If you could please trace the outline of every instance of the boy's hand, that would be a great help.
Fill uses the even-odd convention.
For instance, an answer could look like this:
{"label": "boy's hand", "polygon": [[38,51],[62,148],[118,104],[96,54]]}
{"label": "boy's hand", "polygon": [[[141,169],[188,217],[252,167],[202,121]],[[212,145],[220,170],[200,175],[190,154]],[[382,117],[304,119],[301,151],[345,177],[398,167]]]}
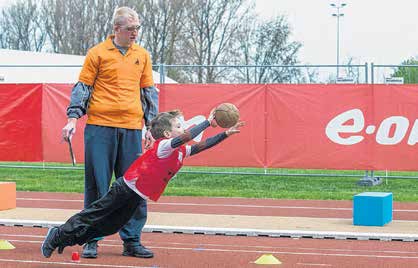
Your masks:
{"label": "boy's hand", "polygon": [[245,122],[243,121],[239,121],[237,124],[230,128],[225,132],[227,136],[230,136],[237,133],[240,133],[240,129],[239,128],[245,125]]}
{"label": "boy's hand", "polygon": [[213,108],[211,111],[209,116],[208,119],[209,122],[212,127],[217,127],[217,123],[215,119],[215,112],[216,108]]}

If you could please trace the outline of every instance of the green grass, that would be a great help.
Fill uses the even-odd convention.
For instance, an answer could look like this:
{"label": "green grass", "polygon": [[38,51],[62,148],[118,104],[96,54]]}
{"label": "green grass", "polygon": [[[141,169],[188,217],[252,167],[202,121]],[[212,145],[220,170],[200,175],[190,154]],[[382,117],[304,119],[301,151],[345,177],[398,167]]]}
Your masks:
{"label": "green grass", "polygon": [[[321,174],[358,175],[358,177],[333,177],[321,176],[317,177],[299,176],[263,176],[264,169],[248,168],[232,168],[185,167],[183,171],[245,172],[260,173],[255,175],[179,173],[170,183],[166,190],[164,195],[171,196],[199,196],[222,197],[268,198],[285,199],[307,199],[330,200],[351,200],[353,195],[367,191],[392,192],[395,201],[412,202],[418,201],[418,179],[384,178],[384,182],[380,185],[371,187],[357,186],[356,182],[364,175],[363,171],[306,170],[267,169],[268,174],[274,173]],[[21,168],[0,168],[0,181],[16,181],[18,191],[78,192],[82,194],[84,187],[84,172],[82,165],[78,165],[78,169],[47,169],[52,166],[69,167],[69,165],[54,163],[48,163],[45,169]],[[418,172],[390,172],[390,176],[417,176]],[[42,163],[4,163],[0,165],[12,164],[21,166],[26,165],[35,165],[42,167]],[[376,176],[385,176],[384,172],[377,172]]]}

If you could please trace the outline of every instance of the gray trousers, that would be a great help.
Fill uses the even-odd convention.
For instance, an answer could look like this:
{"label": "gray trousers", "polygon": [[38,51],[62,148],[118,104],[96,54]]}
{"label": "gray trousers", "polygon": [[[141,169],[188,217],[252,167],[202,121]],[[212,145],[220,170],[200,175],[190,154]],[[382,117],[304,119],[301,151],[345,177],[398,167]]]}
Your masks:
{"label": "gray trousers", "polygon": [[[113,173],[114,173],[116,178],[122,177],[124,173],[137,157],[141,156],[142,150],[141,143],[142,135],[141,130],[137,130],[100,126],[87,124],[84,132],[85,154],[85,182],[84,205],[85,208],[89,207],[92,203],[104,196],[108,192]],[[130,220],[121,228],[119,232],[121,239],[125,242],[129,242],[140,243],[140,237],[147,218],[147,202],[141,202],[141,204],[133,214]],[[102,239],[97,237],[96,240]]]}

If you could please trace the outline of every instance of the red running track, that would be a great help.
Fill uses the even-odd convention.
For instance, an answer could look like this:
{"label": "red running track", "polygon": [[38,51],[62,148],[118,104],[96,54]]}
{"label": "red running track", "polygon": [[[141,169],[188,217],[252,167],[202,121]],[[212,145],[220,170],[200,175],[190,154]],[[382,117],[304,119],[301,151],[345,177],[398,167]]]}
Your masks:
{"label": "red running track", "polygon": [[369,267],[418,267],[418,243],[402,242],[364,241],[310,239],[290,239],[284,238],[250,237],[203,235],[164,234],[144,233],[142,239],[144,244],[155,252],[155,257],[151,259],[143,259],[121,256],[122,247],[119,239],[116,235],[108,237],[99,244],[99,259],[81,259],[79,263],[71,263],[71,252],[76,251],[81,252],[81,247],[77,246],[65,249],[62,255],[54,253],[50,259],[43,258],[40,253],[40,246],[46,233],[46,229],[20,227],[0,227],[0,239],[6,239],[17,248],[13,250],[0,250],[0,267],[17,267],[21,268],[38,267],[106,267],[124,268],[139,267],[167,267],[178,268],[215,267],[276,267],[272,265],[260,265],[254,264],[255,260],[264,254],[272,254],[283,263],[279,267]]}
{"label": "red running track", "polygon": [[[0,250],[0,267],[111,267],[120,268],[143,267],[180,267],[184,268],[207,267],[260,267],[253,262],[264,254],[272,254],[282,262],[281,267],[418,267],[418,243],[410,242],[359,241],[345,240],[274,238],[266,237],[253,237],[144,233],[141,241],[156,253],[153,259],[143,259],[121,256],[122,246],[119,237],[115,235],[108,237],[99,243],[99,259],[83,259],[78,263],[71,262],[71,252],[76,251],[81,252],[81,246],[66,248],[63,255],[55,254],[49,259],[43,258],[40,253],[40,247],[47,230],[39,228],[7,227],[2,226],[0,230],[0,239],[8,240],[17,248],[13,250]],[[317,201],[226,198],[168,197],[163,197],[159,203],[149,203],[149,210],[153,212],[166,212],[220,214],[279,216],[351,218],[351,202],[343,201]],[[81,194],[17,192],[17,207],[81,209],[83,203]],[[417,204],[394,203],[394,219],[416,220],[418,208]],[[261,265],[261,267],[275,267],[274,265]]]}

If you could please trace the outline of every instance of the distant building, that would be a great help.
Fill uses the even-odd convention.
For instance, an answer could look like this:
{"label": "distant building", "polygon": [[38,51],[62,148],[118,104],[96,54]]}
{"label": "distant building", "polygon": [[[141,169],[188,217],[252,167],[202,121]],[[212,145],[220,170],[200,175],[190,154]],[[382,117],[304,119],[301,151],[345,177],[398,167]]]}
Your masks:
{"label": "distant building", "polygon": [[[81,67],[84,62],[84,56],[50,53],[26,51],[14,50],[0,49],[0,83],[77,83]],[[159,85],[160,82],[160,74],[154,71],[153,74],[154,82]],[[177,83],[177,82],[167,77],[164,77],[164,83]]]}

